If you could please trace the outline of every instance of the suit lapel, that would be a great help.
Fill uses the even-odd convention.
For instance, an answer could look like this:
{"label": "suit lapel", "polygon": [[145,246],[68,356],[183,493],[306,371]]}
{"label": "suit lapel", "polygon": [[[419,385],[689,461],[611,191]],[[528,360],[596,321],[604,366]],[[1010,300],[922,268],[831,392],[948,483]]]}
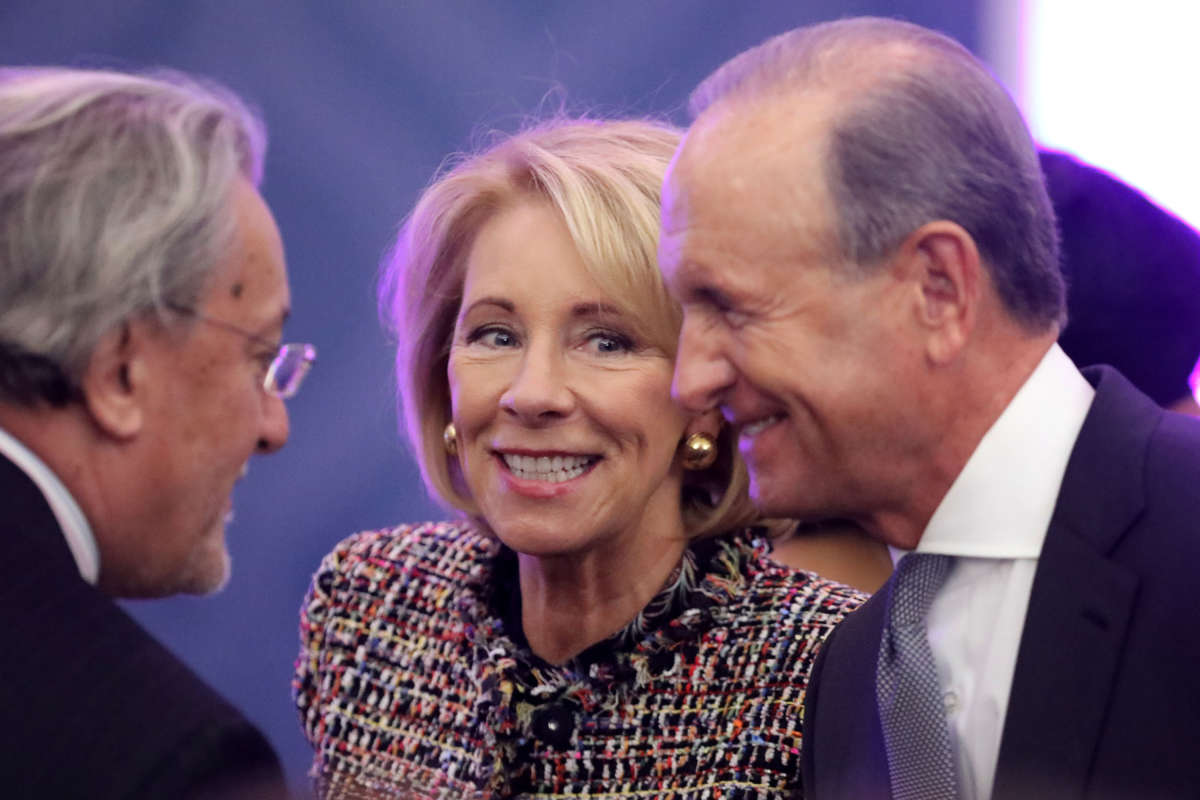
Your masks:
{"label": "suit lapel", "polygon": [[1109,561],[1107,555],[1140,514],[1144,503],[1142,466],[1150,436],[1162,413],[1114,371],[1101,368],[1084,372],[1098,390],[1070,459],[1037,568],[1015,668],[993,790],[993,799],[1081,796],[1103,727],[1121,650],[1136,597],[1138,581],[1133,573]]}
{"label": "suit lapel", "polygon": [[1137,587],[1135,576],[1110,564],[1069,530],[1052,528],[1039,562],[1014,675],[999,755],[993,794],[993,800],[1046,797],[1070,797],[1064,787],[1084,787],[1101,730]]}
{"label": "suit lapel", "polygon": [[875,670],[882,626],[891,580],[865,604],[842,621],[822,646],[815,663],[806,698],[803,742],[804,796],[810,800],[890,800],[891,792],[875,693]]}

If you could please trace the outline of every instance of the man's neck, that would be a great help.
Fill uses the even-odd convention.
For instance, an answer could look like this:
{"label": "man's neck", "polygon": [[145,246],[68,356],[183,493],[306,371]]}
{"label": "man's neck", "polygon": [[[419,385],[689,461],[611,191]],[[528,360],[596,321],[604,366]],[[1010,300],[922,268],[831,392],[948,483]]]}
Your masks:
{"label": "man's neck", "polygon": [[938,420],[937,439],[930,439],[928,452],[914,460],[914,470],[905,482],[908,489],[898,493],[896,506],[881,509],[859,523],[891,547],[907,550],[915,549],[929,521],[985,435],[1033,373],[1057,337],[1057,330],[1036,336],[1026,336],[1011,340],[1006,347],[981,348],[956,363],[957,372],[945,376],[927,411],[930,419]]}

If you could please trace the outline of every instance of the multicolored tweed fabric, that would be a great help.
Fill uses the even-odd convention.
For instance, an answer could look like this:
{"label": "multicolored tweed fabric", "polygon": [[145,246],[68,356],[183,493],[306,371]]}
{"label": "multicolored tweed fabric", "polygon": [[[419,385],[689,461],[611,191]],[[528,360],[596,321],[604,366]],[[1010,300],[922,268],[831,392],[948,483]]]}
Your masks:
{"label": "multicolored tweed fabric", "polygon": [[661,593],[626,629],[561,665],[551,665],[530,652],[520,631],[515,558],[508,549],[464,523],[429,523],[355,535],[341,543],[320,565],[302,610],[294,692],[303,727],[316,752],[312,774],[323,797],[486,798],[778,798],[798,796],[802,710],[808,675],[818,644],[864,597],[854,590],[769,561],[767,542],[748,530],[694,543]]}

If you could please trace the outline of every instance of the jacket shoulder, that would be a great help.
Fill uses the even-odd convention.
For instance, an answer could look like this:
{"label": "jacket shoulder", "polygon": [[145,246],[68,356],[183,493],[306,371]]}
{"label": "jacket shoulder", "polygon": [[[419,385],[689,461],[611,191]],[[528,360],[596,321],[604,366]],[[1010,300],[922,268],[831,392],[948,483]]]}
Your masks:
{"label": "jacket shoulder", "polygon": [[808,624],[835,624],[866,601],[869,595],[849,586],[823,578],[814,573],[780,564],[764,557],[747,593],[747,602],[761,613],[782,614]]}
{"label": "jacket shoulder", "polygon": [[[78,579],[41,588],[47,596],[30,595],[20,604],[6,603],[3,617],[11,651],[0,670],[3,727],[16,742],[38,742],[38,747],[16,746],[0,759],[0,778],[13,797],[186,797],[206,786],[228,786],[232,793],[244,779],[264,788],[283,786],[282,770],[269,744],[243,715],[106,597]],[[105,781],[97,785],[96,775],[105,775]],[[45,602],[52,591],[55,603]]]}
{"label": "jacket shoulder", "polygon": [[769,669],[784,674],[792,674],[805,685],[814,657],[820,647],[839,624],[868,599],[868,595],[848,586],[822,578],[809,572],[781,565],[764,557],[751,569],[750,578],[739,600],[728,607],[728,617],[720,625],[730,631],[726,646],[754,647],[753,642],[768,642],[773,661]]}
{"label": "jacket shoulder", "polygon": [[341,541],[322,561],[314,577],[314,585],[321,582],[333,585],[348,580],[371,583],[386,583],[399,575],[409,579],[418,576],[428,579],[457,583],[476,576],[486,560],[499,549],[496,541],[478,532],[467,523],[442,521],[406,524],[387,529],[359,532]]}

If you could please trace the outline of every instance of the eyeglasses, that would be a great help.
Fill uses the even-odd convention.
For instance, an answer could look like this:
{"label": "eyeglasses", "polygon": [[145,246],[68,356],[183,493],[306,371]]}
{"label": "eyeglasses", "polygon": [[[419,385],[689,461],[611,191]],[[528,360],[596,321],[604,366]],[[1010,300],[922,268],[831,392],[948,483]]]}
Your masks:
{"label": "eyeglasses", "polygon": [[270,350],[278,349],[269,364],[262,383],[263,390],[282,399],[288,399],[296,394],[316,359],[316,348],[309,343],[292,343],[278,344],[225,321],[213,318],[185,306],[167,304],[167,308],[177,313],[189,316],[237,334]]}

